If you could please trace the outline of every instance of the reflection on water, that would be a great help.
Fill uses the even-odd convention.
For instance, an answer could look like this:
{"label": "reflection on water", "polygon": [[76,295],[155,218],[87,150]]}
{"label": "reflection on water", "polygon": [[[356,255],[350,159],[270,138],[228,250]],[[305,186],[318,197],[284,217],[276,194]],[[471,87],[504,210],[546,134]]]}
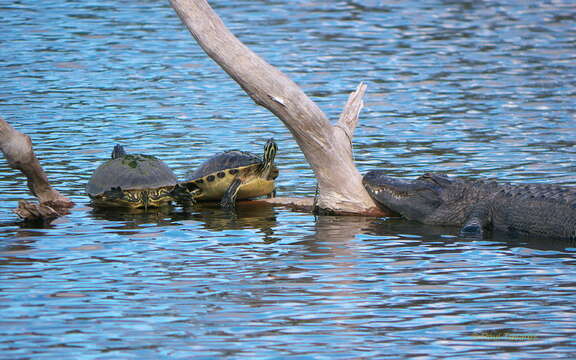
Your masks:
{"label": "reflection on water", "polygon": [[220,231],[249,229],[256,230],[262,235],[264,241],[269,242],[279,241],[274,236],[273,229],[276,225],[276,213],[274,208],[267,204],[254,205],[249,202],[238,202],[237,206],[235,211],[222,209],[218,203],[204,203],[187,209],[167,207],[150,209],[92,209],[91,214],[95,219],[108,221],[109,225],[103,228],[118,230],[118,234],[123,234],[122,229],[128,230],[128,234],[132,234],[131,230],[138,229],[144,226],[177,226],[182,225],[187,226],[192,224],[202,229],[216,232]]}
{"label": "reflection on water", "polygon": [[[316,180],[284,125],[265,110],[256,106],[229,77],[201,52],[166,2],[54,2],[26,0],[1,5],[0,115],[33,139],[36,151],[54,185],[78,205],[46,229],[17,224],[11,211],[20,199],[29,199],[23,178],[0,161],[0,340],[0,357],[12,359],[85,358],[119,359],[124,358],[401,358],[530,359],[569,358],[574,352],[575,244],[547,239],[513,238],[495,232],[482,241],[467,241],[456,236],[458,229],[426,226],[398,219],[318,217],[281,208],[239,206],[236,213],[209,206],[142,212],[103,211],[90,208],[83,188],[97,165],[109,157],[111,145],[122,142],[129,150],[157,155],[181,177],[216,152],[235,148],[260,154],[262,143],[272,136],[278,143],[278,195],[313,196]],[[534,2],[504,1],[317,1],[217,0],[210,2],[240,39],[295,80],[335,120],[350,91],[362,80],[368,83],[366,102],[354,140],[356,162],[363,172],[376,168],[387,169],[394,176],[413,177],[432,170],[470,177],[485,176],[506,181],[575,184],[574,100],[576,96],[576,10],[572,0]],[[530,338],[480,336],[494,333],[527,334]]]}

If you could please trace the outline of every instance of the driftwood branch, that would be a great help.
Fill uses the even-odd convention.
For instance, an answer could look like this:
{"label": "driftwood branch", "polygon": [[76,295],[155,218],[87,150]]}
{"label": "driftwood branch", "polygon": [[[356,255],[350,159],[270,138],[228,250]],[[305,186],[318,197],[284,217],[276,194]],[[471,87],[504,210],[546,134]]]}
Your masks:
{"label": "driftwood branch", "polygon": [[19,201],[19,207],[13,211],[20,217],[25,220],[37,220],[50,221],[66,213],[68,209],[75,204],[67,198],[61,195],[58,191],[51,187],[47,177],[33,151],[32,141],[30,137],[16,130],[4,120],[0,117],[0,149],[4,155],[10,167],[20,171],[27,177],[27,185],[32,194],[39,200],[39,204],[23,201]]}
{"label": "driftwood branch", "polygon": [[319,107],[291,80],[284,74],[257,55],[236,38],[212,9],[206,0],[171,0],[172,6],[198,43],[207,54],[232,77],[256,103],[268,109],[280,119],[291,132],[312,168],[318,181],[319,195],[317,206],[320,211],[341,214],[372,214],[380,212],[363,187],[360,174],[354,164],[352,153],[352,137],[362,105],[362,98],[367,87],[362,83],[350,97],[337,124],[333,126]]}

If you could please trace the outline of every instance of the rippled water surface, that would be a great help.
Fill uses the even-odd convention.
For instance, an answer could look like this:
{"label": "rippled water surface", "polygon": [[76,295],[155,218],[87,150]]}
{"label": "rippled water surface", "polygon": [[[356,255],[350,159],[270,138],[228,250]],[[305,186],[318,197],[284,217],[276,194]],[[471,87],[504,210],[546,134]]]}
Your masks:
{"label": "rippled water surface", "polygon": [[[200,50],[167,2],[154,0],[116,1],[0,1],[0,116],[33,139],[37,153],[54,185],[78,204],[70,213],[47,228],[20,227],[11,211],[20,199],[30,199],[23,177],[0,160],[0,359],[52,359],[295,358],[528,359],[571,358],[576,351],[576,244],[546,239],[516,239],[494,233],[481,242],[459,239],[454,228],[429,227],[397,219],[317,217],[280,208],[241,206],[234,215],[213,207],[145,213],[98,211],[89,207],[83,188],[94,168],[108,157],[114,143],[164,159],[180,177],[213,153],[232,147],[260,153],[266,139],[273,136],[280,146],[278,195],[313,196],[316,180],[290,134],[274,116],[256,105]],[[336,120],[349,92],[362,80],[368,84],[366,103],[354,140],[356,162],[362,172],[381,167],[398,176],[411,177],[430,171],[519,182],[552,182],[575,186],[576,135],[576,6],[572,0],[526,1],[375,1],[316,1],[212,0],[213,7],[236,35],[254,50],[294,79],[331,118]]]}

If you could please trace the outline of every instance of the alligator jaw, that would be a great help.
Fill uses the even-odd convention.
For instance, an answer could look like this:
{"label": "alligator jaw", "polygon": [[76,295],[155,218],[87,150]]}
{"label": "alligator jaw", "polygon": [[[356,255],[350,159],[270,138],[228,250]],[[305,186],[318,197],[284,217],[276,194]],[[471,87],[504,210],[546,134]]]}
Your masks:
{"label": "alligator jaw", "polygon": [[414,186],[413,182],[385,176],[383,171],[370,171],[363,177],[363,184],[369,194],[376,203],[387,210],[397,213],[397,209],[394,209],[394,204],[398,202],[400,203],[412,195]]}
{"label": "alligator jaw", "polygon": [[400,199],[402,195],[401,193],[396,193],[390,188],[372,186],[365,184],[365,188],[370,196],[378,206],[380,208],[389,213],[389,217],[401,217],[401,214],[387,206],[382,202],[377,199],[381,198],[384,192],[388,192],[391,196],[397,199]]}
{"label": "alligator jaw", "polygon": [[364,183],[364,185],[369,194],[374,198],[382,197],[385,194],[397,200],[403,199],[409,196],[409,191],[403,191],[387,184],[381,184],[379,185]]}
{"label": "alligator jaw", "polygon": [[427,217],[435,211],[440,204],[438,190],[436,186],[427,181],[419,179],[413,180],[404,180],[390,177],[383,171],[370,171],[363,177],[363,183],[369,194],[376,203],[382,207],[399,214],[411,220],[416,220],[424,222]]}
{"label": "alligator jaw", "polygon": [[398,200],[401,200],[408,197],[416,191],[418,187],[414,181],[397,179],[387,176],[385,176],[383,171],[370,171],[363,177],[363,184],[371,196],[388,196]]}

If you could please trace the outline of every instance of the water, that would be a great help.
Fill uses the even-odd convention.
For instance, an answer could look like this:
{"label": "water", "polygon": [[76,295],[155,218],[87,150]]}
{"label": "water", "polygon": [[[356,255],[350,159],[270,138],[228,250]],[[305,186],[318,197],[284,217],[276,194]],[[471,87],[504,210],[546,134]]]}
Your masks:
{"label": "water", "polygon": [[[312,196],[316,180],[286,128],[266,110],[256,106],[237,85],[202,53],[166,2],[146,0],[128,2],[46,1],[0,2],[0,115],[33,139],[37,153],[55,186],[78,205],[48,228],[20,227],[11,211],[20,199],[29,199],[22,176],[0,161],[0,238],[0,359],[255,358],[333,359],[338,358],[483,359],[497,357],[513,359],[570,358],[575,351],[576,247],[572,243],[542,239],[517,239],[494,233],[482,241],[466,241],[455,236],[457,229],[425,226],[401,220],[345,217],[317,217],[280,208],[241,206],[235,216],[212,207],[146,213],[104,212],[90,209],[83,188],[94,168],[108,157],[115,143],[163,158],[180,177],[213,153],[232,147],[260,153],[267,138],[274,137],[279,145],[279,195]],[[354,140],[356,162],[362,173],[374,168],[387,169],[392,175],[411,177],[429,171],[521,182],[551,182],[575,186],[576,8],[572,0],[528,1],[289,1],[211,1],[214,8],[243,42],[294,79],[332,119],[336,119],[349,92],[362,80],[368,84],[366,103]],[[510,333],[494,337],[484,335],[494,328]]]}

